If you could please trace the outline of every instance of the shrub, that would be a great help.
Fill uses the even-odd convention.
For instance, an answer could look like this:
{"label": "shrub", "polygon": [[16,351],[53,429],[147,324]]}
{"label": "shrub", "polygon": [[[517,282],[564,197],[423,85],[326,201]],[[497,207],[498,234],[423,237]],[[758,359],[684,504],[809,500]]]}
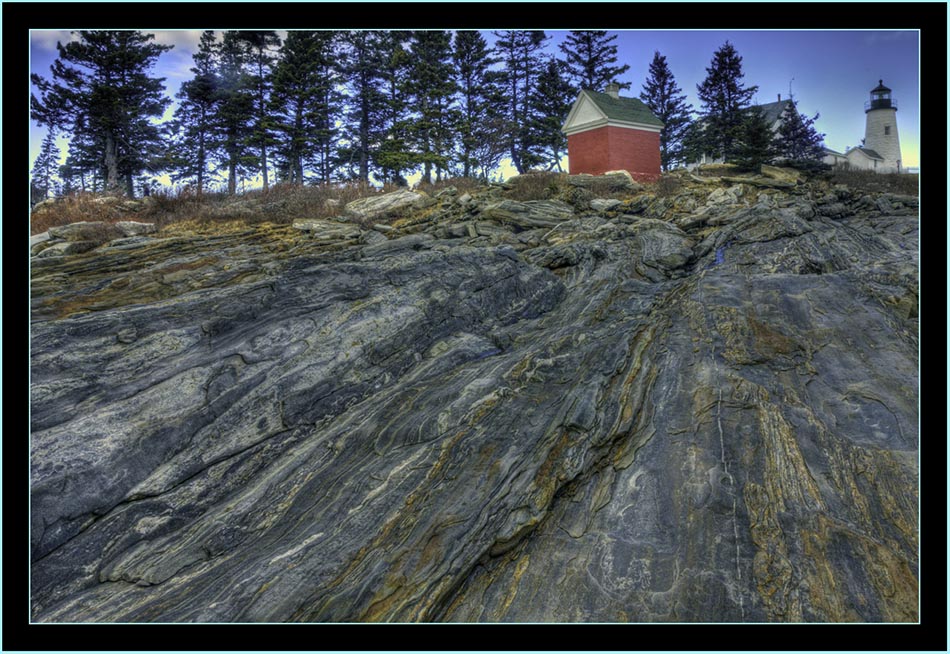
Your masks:
{"label": "shrub", "polygon": [[43,233],[52,227],[78,222],[115,222],[128,219],[128,214],[119,210],[118,205],[123,199],[97,195],[90,193],[78,193],[69,196],[58,198],[54,201],[37,206],[31,214],[30,219],[31,234]]}
{"label": "shrub", "polygon": [[660,198],[667,197],[671,197],[679,193],[682,186],[682,179],[677,175],[664,174],[655,182],[653,191],[656,196]]}
{"label": "shrub", "polygon": [[524,174],[513,177],[506,182],[504,194],[507,198],[518,201],[525,201],[550,199],[558,195],[566,186],[567,174],[552,172],[529,172]]}
{"label": "shrub", "polygon": [[837,168],[830,175],[830,181],[834,184],[843,184],[854,190],[869,192],[884,192],[902,195],[919,195],[919,174],[881,174],[866,170],[841,169]]}
{"label": "shrub", "polygon": [[630,187],[627,180],[624,176],[616,175],[610,175],[606,176],[595,176],[587,182],[587,187],[595,198],[624,199],[630,197],[631,193]]}

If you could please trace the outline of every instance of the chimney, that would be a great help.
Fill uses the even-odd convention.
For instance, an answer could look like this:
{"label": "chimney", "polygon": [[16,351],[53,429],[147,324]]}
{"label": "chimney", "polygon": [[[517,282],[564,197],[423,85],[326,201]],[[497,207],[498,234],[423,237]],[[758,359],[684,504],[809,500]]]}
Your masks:
{"label": "chimney", "polygon": [[778,97],[778,101],[781,102],[781,95],[779,92]]}
{"label": "chimney", "polygon": [[619,84],[613,82],[606,85],[605,93],[614,98],[619,98],[619,92],[620,88]]}

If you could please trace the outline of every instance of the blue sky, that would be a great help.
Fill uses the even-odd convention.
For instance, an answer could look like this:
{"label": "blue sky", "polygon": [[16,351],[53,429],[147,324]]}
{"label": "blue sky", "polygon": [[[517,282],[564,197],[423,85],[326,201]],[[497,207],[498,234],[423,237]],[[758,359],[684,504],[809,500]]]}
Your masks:
{"label": "blue sky", "polygon": [[[825,146],[841,151],[859,144],[864,135],[865,116],[863,107],[871,89],[882,79],[898,103],[897,121],[905,167],[918,166],[920,135],[918,115],[919,83],[919,33],[915,31],[777,31],[720,31],[616,30],[619,62],[629,64],[631,69],[619,80],[634,85],[624,94],[639,94],[655,50],[664,55],[677,82],[695,109],[700,107],[695,87],[704,79],[714,52],[728,40],[743,58],[744,84],[760,87],[754,102],[765,103],[788,97],[790,87],[801,111],[808,115],[821,114],[815,127],[825,135]],[[190,69],[200,30],[179,30],[175,31],[153,31],[157,42],[176,46],[159,58],[153,74],[166,78],[167,93],[173,97],[182,82],[191,77]],[[71,39],[69,31],[31,31],[30,70],[49,78],[49,68],[56,56],[56,42]],[[45,131],[30,122],[30,165],[34,161]],[[557,47],[567,33],[563,31],[549,31],[548,53],[559,54]],[[65,140],[59,142],[65,157]]]}

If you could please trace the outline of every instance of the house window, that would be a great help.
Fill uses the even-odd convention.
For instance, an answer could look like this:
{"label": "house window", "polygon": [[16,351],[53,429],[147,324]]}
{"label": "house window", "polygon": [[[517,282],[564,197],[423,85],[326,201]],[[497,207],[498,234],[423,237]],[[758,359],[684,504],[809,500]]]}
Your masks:
{"label": "house window", "polygon": [[890,135],[890,127],[889,125],[885,125],[884,128],[884,135]]}

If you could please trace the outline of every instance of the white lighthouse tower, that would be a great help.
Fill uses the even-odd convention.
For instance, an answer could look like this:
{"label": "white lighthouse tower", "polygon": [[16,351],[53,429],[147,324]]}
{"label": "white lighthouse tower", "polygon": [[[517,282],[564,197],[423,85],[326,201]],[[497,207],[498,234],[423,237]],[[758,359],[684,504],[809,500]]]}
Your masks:
{"label": "white lighthouse tower", "polygon": [[871,91],[871,99],[865,104],[866,118],[866,129],[863,149],[870,150],[878,155],[882,161],[876,161],[875,171],[879,172],[901,172],[902,166],[900,145],[896,118],[897,106],[896,100],[891,97],[891,90],[883,85],[883,81],[879,79],[879,85]]}

